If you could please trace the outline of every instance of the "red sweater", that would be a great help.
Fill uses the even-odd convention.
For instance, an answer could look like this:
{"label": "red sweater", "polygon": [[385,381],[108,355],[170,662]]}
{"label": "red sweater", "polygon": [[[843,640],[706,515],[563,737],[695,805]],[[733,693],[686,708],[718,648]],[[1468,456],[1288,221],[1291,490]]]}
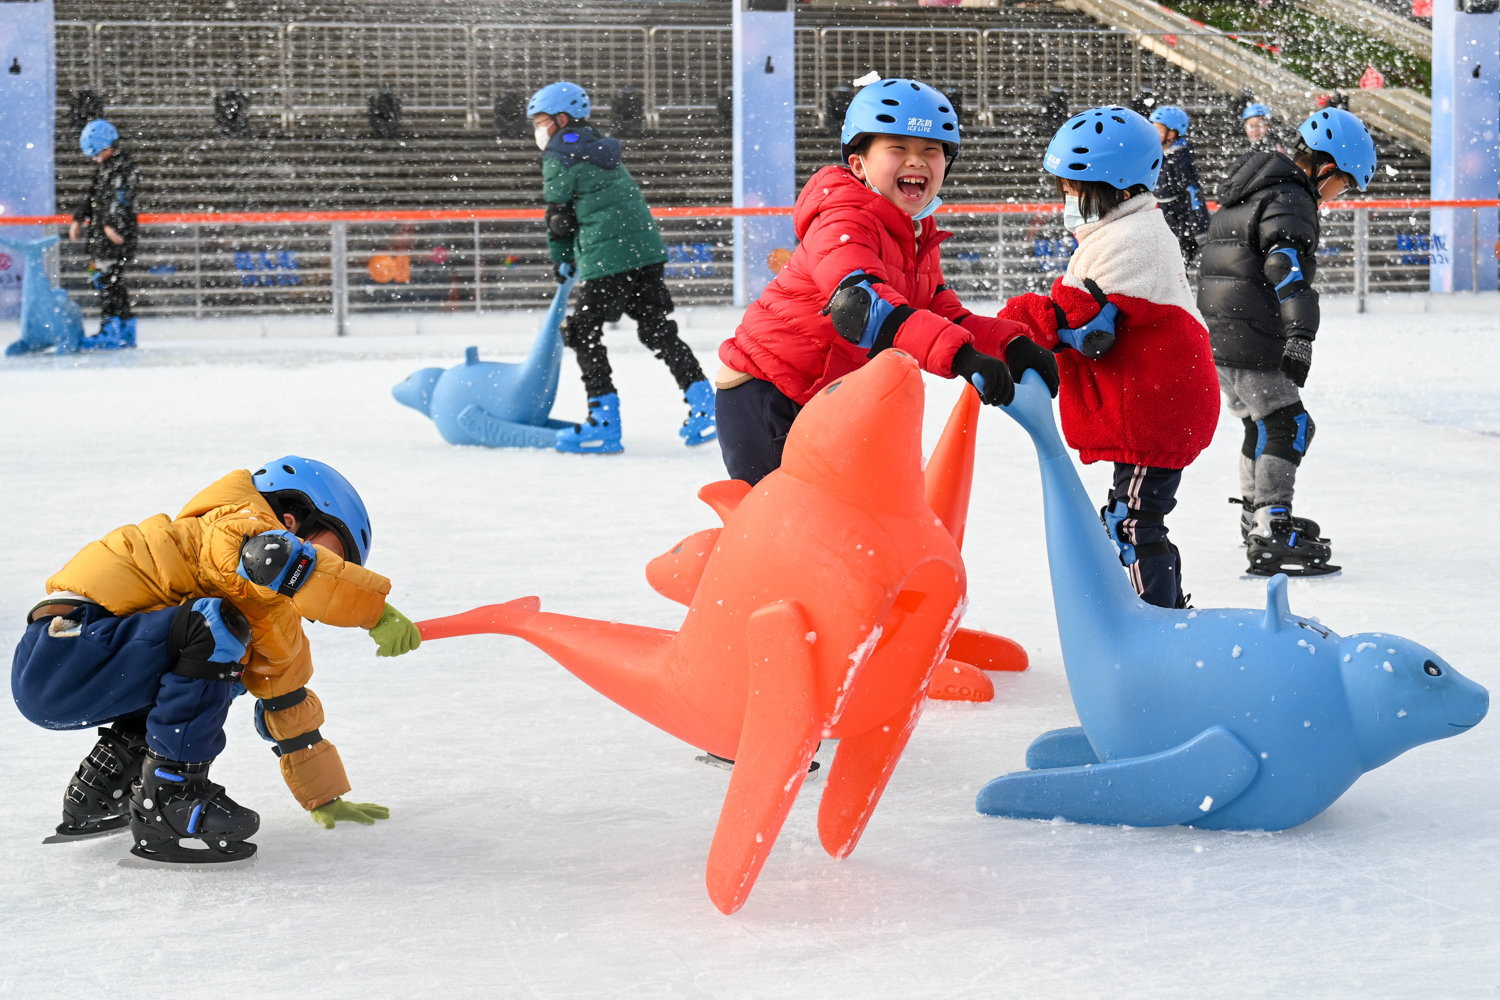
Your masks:
{"label": "red sweater", "polygon": [[1061,423],[1066,438],[1084,463],[1107,461],[1175,469],[1185,468],[1210,444],[1218,420],[1219,390],[1208,334],[1188,286],[1178,244],[1151,196],[1134,196],[1102,220],[1078,229],[1079,245],[1064,276],[1054,281],[1050,298],[1032,293],[1010,299],[1000,315],[1028,321],[1035,342],[1050,349],[1058,343],[1054,301],[1067,315],[1069,327],[1083,326],[1101,309],[1083,285],[1083,278],[1092,278],[1118,309],[1115,347],[1097,361],[1068,348],[1059,354]]}
{"label": "red sweater", "polygon": [[794,213],[795,232],[800,242],[789,261],[757,301],[750,305],[733,337],[722,343],[718,355],[728,367],[770,382],[799,405],[807,403],[821,387],[868,363],[867,351],[842,339],[822,311],[840,281],[852,272],[863,271],[883,280],[874,288],[888,303],[915,308],[896,334],[893,346],[911,355],[927,372],[952,378],[951,362],[959,347],[969,342],[984,353],[997,353],[1000,345],[1028,330],[1022,322],[969,315],[954,292],[944,287],[939,258],[940,244],[952,234],[938,230],[932,219],[923,220],[921,237],[915,236],[912,218],[857,180],[845,166],[828,166],[813,176],[800,194]]}

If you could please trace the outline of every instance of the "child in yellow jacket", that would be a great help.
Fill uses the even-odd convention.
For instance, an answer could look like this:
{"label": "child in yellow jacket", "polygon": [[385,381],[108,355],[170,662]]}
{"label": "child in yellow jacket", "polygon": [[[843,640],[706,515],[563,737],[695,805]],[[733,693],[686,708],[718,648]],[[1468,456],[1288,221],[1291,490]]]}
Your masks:
{"label": "child in yellow jacket", "polygon": [[391,582],[366,568],[372,530],[363,503],[344,477],[324,463],[287,455],[256,471],[233,471],[198,494],[173,520],[163,514],[118,529],[88,545],[46,582],[49,597],[32,610],[11,671],[13,695],[24,716],[47,729],[74,729],[111,722],[69,783],[56,840],[80,839],[131,828],[133,854],[151,863],[220,864],[250,860],[259,817],[208,780],[208,766],[224,747],[223,722],[240,684],[257,698],[256,726],[274,744],[283,776],[297,801],[327,828],[344,819],[368,824],[389,815],[383,807],[343,801],[350,787],[337,750],[318,730],[325,717],[318,697],[306,686],[314,668],[301,619],[369,630],[381,656],[402,655],[421,643],[415,625],[385,601]]}

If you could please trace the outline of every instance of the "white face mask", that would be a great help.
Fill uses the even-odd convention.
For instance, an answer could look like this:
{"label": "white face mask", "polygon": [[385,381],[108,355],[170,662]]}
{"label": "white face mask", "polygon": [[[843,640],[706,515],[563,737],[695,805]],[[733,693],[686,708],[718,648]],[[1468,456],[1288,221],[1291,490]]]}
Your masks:
{"label": "white face mask", "polygon": [[1075,233],[1080,228],[1089,222],[1081,212],[1078,197],[1073,195],[1065,195],[1063,219],[1065,228],[1071,233]]}
{"label": "white face mask", "polygon": [[545,151],[551,140],[550,126],[537,126],[534,132],[534,136],[537,147],[541,150]]}

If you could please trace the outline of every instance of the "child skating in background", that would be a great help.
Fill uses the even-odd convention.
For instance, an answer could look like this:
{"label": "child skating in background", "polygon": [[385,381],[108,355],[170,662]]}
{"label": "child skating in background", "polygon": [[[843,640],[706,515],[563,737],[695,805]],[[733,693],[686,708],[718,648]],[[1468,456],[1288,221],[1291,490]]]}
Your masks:
{"label": "child skating in background", "polygon": [[1211,442],[1218,415],[1217,385],[1208,333],[1194,303],[1177,242],[1151,194],[1163,159],[1160,138],[1152,124],[1128,108],[1094,108],[1067,121],[1051,141],[1044,158],[1044,169],[1055,176],[1065,199],[1064,221],[1079,243],[1063,276],[1055,280],[1049,296],[1029,294],[1010,299],[1001,315],[1027,320],[1039,345],[1059,352],[1061,424],[1067,440],[1085,464],[1106,460],[1114,464],[1113,486],[1101,514],[1137,592],[1146,602],[1163,607],[1186,607],[1179,553],[1169,539],[1165,518],[1175,506],[1183,469]]}
{"label": "child skating in background", "polygon": [[[132,853],[150,864],[223,864],[250,859],[256,846],[243,842],[258,829],[259,815],[237,803],[208,778],[209,767],[225,746],[223,723],[234,695],[245,688],[256,697],[256,727],[275,747],[283,776],[296,799],[326,828],[343,819],[367,824],[389,816],[384,807],[342,801],[350,787],[337,750],[319,731],[325,715],[317,697],[306,685],[314,670],[302,619],[369,630],[379,655],[401,655],[421,643],[414,625],[385,601],[391,583],[365,567],[372,529],[361,498],[337,471],[320,462],[287,455],[254,472],[234,471],[202,491],[171,521],[163,513],[89,544],[46,582],[48,596],[33,609],[12,665],[12,694],[23,716],[45,728],[71,730],[111,722],[69,783],[55,840],[83,839],[131,827]],[[209,849],[183,845],[184,839],[200,839]]]}
{"label": "child skating in background", "polygon": [[581,283],[580,302],[562,329],[563,342],[575,351],[588,398],[589,415],[584,422],[557,432],[557,450],[576,453],[616,453],[622,451],[619,400],[603,340],[603,326],[627,314],[636,320],[639,340],[669,367],[690,409],[679,434],[690,447],[715,439],[715,394],[695,356],[679,335],[676,323],[667,318],[674,306],[663,276],[668,252],[638,186],[621,161],[622,143],[587,125],[591,104],[585,89],[566,81],[545,86],[531,97],[526,110],[543,154],[543,196],[546,203],[549,252],[560,283],[576,272]]}
{"label": "child skating in background", "polygon": [[1321,316],[1315,280],[1320,232],[1318,202],[1338,197],[1351,182],[1363,192],[1376,167],[1376,147],[1362,121],[1346,110],[1331,108],[1315,112],[1299,129],[1299,141],[1291,157],[1272,151],[1249,152],[1235,163],[1219,192],[1219,204],[1204,246],[1198,302],[1211,331],[1218,376],[1230,413],[1243,421],[1245,432],[1240,461],[1241,497],[1241,537],[1246,541],[1250,574],[1329,575],[1340,569],[1330,564],[1331,546],[1317,523],[1291,513],[1298,469],[1316,429],[1299,396],[1308,376]]}
{"label": "child skating in background", "polygon": [[1209,227],[1209,218],[1191,144],[1187,137],[1190,125],[1188,116],[1179,106],[1160,106],[1151,113],[1149,121],[1155,125],[1160,136],[1163,160],[1159,176],[1153,191],[1169,227],[1178,240],[1185,263],[1192,264],[1199,251],[1199,240]]}
{"label": "child skating in background", "polygon": [[[747,311],[734,336],[719,347],[723,365],[717,380],[720,442],[729,476],[754,484],[779,466],[786,437],[799,410],[825,385],[857,369],[886,348],[901,348],[932,374],[974,380],[986,404],[1006,404],[1013,398],[1013,379],[1033,367],[1056,389],[1056,364],[1051,355],[1022,338],[1023,324],[972,315],[944,283],[939,256],[940,245],[948,236],[929,218],[941,202],[937,195],[960,144],[959,120],[942,93],[913,80],[891,79],[867,85],[855,95],[846,114],[841,137],[843,165],[824,167],[809,180],[795,204],[794,223],[799,243],[788,262]],[[1001,341],[1012,346],[999,358]]]}
{"label": "child skating in background", "polygon": [[1252,102],[1245,107],[1241,113],[1241,124],[1250,152],[1287,152],[1286,148],[1274,125],[1272,108],[1264,103]]}
{"label": "child skating in background", "polygon": [[109,121],[98,119],[88,122],[79,134],[82,153],[99,164],[92,174],[88,192],[75,209],[68,236],[76,242],[83,234],[93,273],[93,284],[100,294],[101,326],[98,334],[85,337],[80,344],[83,350],[111,350],[136,346],[136,325],[124,272],[133,257],[138,243],[136,200],[141,174],[130,152],[119,147],[119,133]]}

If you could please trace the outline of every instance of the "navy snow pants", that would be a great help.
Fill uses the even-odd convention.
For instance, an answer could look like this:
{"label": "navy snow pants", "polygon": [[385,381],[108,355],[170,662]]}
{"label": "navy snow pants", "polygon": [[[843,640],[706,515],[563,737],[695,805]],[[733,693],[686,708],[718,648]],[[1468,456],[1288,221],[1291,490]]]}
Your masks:
{"label": "navy snow pants", "polygon": [[1167,608],[1180,607],[1183,600],[1181,585],[1181,563],[1178,549],[1168,539],[1169,532],[1163,518],[1176,506],[1175,494],[1181,482],[1182,470],[1115,463],[1111,501],[1124,501],[1131,515],[1121,522],[1118,529],[1120,540],[1134,546],[1137,559],[1126,568],[1132,586],[1146,603]]}
{"label": "navy snow pants", "polygon": [[86,604],[62,619],[44,617],[30,624],[15,651],[11,676],[13,697],[23,716],[37,725],[56,730],[76,730],[144,716],[148,746],[158,755],[174,761],[199,762],[217,757],[225,747],[224,723],[237,686],[233,682],[187,677],[171,672],[175,661],[167,645],[176,607],[117,618],[99,605]]}
{"label": "navy snow pants", "polygon": [[723,457],[729,476],[754,485],[780,466],[787,436],[796,417],[802,408],[768,381],[753,378],[730,389],[719,390],[716,394],[716,424]]}

